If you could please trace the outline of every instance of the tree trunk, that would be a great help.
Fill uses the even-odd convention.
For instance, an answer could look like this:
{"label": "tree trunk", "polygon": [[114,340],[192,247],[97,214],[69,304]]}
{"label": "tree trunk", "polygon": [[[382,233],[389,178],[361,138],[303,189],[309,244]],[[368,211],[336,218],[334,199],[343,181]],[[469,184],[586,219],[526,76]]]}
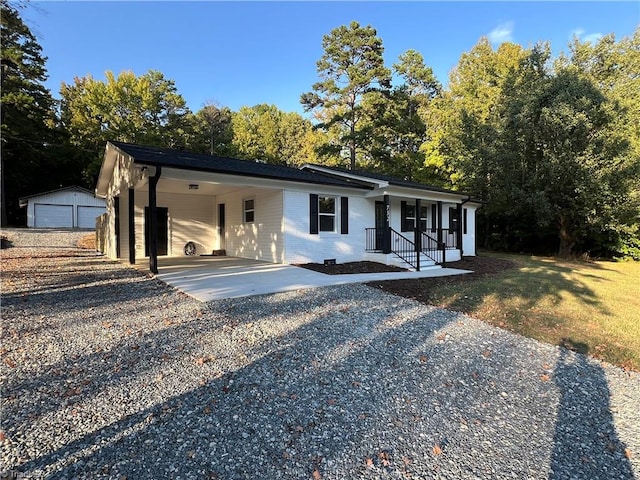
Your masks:
{"label": "tree trunk", "polygon": [[569,230],[568,224],[568,220],[564,214],[559,214],[559,231],[558,233],[560,242],[559,246],[558,255],[561,258],[568,258],[572,256],[575,245],[575,238],[571,234]]}

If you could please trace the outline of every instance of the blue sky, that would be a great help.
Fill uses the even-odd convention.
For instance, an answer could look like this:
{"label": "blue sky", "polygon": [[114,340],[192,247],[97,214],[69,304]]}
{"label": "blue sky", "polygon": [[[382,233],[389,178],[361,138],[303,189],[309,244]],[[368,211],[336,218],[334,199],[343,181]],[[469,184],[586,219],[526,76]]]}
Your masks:
{"label": "blue sky", "polygon": [[276,104],[281,110],[302,112],[298,97],[318,80],[316,62],[322,54],[322,37],[334,28],[355,21],[376,28],[385,48],[385,63],[390,67],[405,50],[414,49],[421,53],[440,81],[446,84],[449,72],[457,63],[462,53],[471,49],[482,36],[488,36],[495,45],[508,40],[527,47],[539,41],[550,41],[555,55],[565,48],[575,33],[583,40],[595,39],[604,34],[615,33],[617,38],[630,35],[640,24],[640,2],[553,2],[363,2],[114,2],[38,1],[22,14],[36,35],[48,59],[49,87],[56,98],[62,81],[71,83],[75,77],[89,75],[103,80],[105,71],[131,70],[139,75],[153,68],[172,79],[192,110],[196,111],[210,100],[235,110],[260,103]]}

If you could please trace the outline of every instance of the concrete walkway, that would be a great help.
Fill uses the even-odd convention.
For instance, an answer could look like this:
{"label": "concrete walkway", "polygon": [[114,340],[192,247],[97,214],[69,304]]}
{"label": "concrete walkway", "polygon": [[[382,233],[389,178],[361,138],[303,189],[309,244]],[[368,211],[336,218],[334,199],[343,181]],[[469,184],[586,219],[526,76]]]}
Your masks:
{"label": "concrete walkway", "polygon": [[359,274],[329,275],[290,265],[277,264],[230,257],[180,257],[176,258],[160,258],[157,278],[199,300],[204,302],[228,298],[233,298],[334,285],[389,280],[398,280],[455,275],[471,272],[465,270],[436,267],[429,267],[419,272],[394,272]]}

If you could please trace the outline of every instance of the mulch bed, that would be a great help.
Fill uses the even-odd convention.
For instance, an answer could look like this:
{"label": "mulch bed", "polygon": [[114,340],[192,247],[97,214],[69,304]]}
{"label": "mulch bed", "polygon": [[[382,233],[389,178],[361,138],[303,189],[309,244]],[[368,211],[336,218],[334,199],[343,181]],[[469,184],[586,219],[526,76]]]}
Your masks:
{"label": "mulch bed", "polygon": [[322,273],[330,275],[369,273],[398,272],[407,271],[407,269],[402,268],[369,261],[362,261],[360,262],[350,262],[332,265],[327,265],[315,263],[297,264],[296,266]]}
{"label": "mulch bed", "polygon": [[434,288],[443,285],[451,285],[463,283],[486,277],[493,276],[505,271],[517,267],[516,263],[510,260],[491,257],[475,256],[477,257],[465,257],[460,261],[447,263],[447,268],[451,268],[474,271],[473,273],[461,275],[457,275],[442,277],[434,277],[396,281],[379,281],[368,283],[368,285],[396,295],[416,300],[425,303],[430,304],[432,299],[431,294]]}

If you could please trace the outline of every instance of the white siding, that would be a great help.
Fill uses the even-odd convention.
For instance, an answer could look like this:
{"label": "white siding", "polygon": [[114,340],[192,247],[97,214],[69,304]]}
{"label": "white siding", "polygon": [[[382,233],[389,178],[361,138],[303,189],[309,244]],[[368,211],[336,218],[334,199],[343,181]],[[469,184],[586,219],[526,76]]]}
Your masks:
{"label": "white siding", "polygon": [[[35,196],[28,199],[27,208],[27,226],[31,228],[46,226],[50,228],[68,228],[73,227],[85,228],[80,226],[78,222],[77,211],[77,206],[84,206],[101,207],[103,210],[97,214],[99,215],[105,212],[105,201],[83,191],[69,189]],[[72,211],[71,214],[72,219],[70,225],[67,219],[58,224],[50,222],[43,218],[39,222],[36,218],[36,204],[41,205],[58,205],[71,206]],[[87,228],[95,228],[95,222],[94,224]],[[42,212],[42,208],[38,209]]]}
{"label": "white siding", "polygon": [[[294,191],[288,190],[284,192],[285,263],[322,263],[324,259],[335,259],[339,263],[363,260],[365,251],[365,228],[374,226],[374,201],[351,195],[345,192],[341,194],[324,190],[322,185],[306,191]],[[333,195],[337,197],[336,208],[336,224],[338,233],[340,229],[340,196],[349,196],[349,234],[321,232],[314,234],[309,234],[310,226],[310,193],[322,195]]]}
{"label": "white siding", "polygon": [[[283,190],[273,190],[246,188],[229,194],[216,196],[216,204],[225,204],[226,253],[230,256],[260,260],[277,263],[284,263],[283,214]],[[255,199],[254,223],[243,223],[243,199]]]}
{"label": "white siding", "polygon": [[[217,236],[215,230],[215,197],[202,195],[173,194],[157,192],[157,206],[168,208],[168,256],[184,256],[184,247],[187,242],[191,241],[196,244],[197,254],[210,253],[217,246]],[[137,190],[135,194],[136,258],[143,258],[145,253],[144,220],[144,210],[148,203],[148,191]],[[128,230],[124,224],[127,217],[128,200],[121,201],[120,207],[121,229],[121,258],[128,258]],[[127,195],[121,195],[123,199]]]}
{"label": "white siding", "polygon": [[467,233],[465,234],[463,233],[463,254],[466,256],[476,256],[476,206],[468,206],[464,205],[462,209],[467,209]]}

